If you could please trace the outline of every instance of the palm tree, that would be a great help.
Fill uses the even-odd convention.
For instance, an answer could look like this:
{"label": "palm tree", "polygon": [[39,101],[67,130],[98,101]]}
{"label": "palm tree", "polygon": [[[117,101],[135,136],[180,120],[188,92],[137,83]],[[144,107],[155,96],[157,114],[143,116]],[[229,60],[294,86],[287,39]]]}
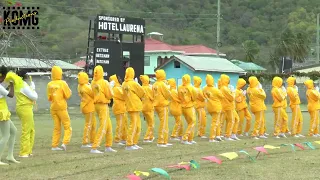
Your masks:
{"label": "palm tree", "polygon": [[243,47],[245,51],[245,58],[247,62],[254,62],[256,58],[256,57],[259,53],[260,52],[260,48],[257,42],[253,40],[248,40],[243,43],[242,44]]}

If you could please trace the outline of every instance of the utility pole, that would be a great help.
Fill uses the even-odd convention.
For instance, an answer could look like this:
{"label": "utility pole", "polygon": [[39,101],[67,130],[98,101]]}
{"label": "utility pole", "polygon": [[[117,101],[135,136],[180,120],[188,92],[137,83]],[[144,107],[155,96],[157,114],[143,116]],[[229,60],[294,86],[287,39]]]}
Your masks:
{"label": "utility pole", "polygon": [[218,6],[217,21],[217,42],[216,46],[217,52],[217,56],[220,57],[219,47],[221,43],[220,42],[220,16],[221,18],[220,9],[220,0],[218,0]]}
{"label": "utility pole", "polygon": [[319,23],[320,19],[320,13],[318,13],[317,16],[317,45],[316,49],[317,53],[317,63],[319,63],[320,61],[320,42],[319,38],[320,34],[320,21]]}

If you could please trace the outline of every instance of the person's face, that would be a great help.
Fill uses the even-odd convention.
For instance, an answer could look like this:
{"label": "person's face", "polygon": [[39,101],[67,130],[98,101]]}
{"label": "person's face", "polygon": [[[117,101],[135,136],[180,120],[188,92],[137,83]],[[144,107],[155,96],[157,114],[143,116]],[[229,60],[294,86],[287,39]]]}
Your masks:
{"label": "person's face", "polygon": [[118,80],[120,84],[122,84],[122,80],[118,75]]}
{"label": "person's face", "polygon": [[5,77],[6,76],[1,76],[0,79],[0,83],[2,83],[4,81]]}
{"label": "person's face", "polygon": [[294,85],[296,85],[296,79],[294,82]]}

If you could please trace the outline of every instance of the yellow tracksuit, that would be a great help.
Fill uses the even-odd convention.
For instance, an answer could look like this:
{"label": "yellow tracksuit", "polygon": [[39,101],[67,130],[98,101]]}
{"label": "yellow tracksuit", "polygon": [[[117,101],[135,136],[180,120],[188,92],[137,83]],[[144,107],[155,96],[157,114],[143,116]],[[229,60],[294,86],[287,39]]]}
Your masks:
{"label": "yellow tracksuit", "polygon": [[140,136],[141,130],[141,126],[140,113],[142,110],[142,103],[141,99],[144,97],[145,93],[142,87],[136,82],[134,80],[135,73],[133,68],[131,67],[130,67],[126,69],[125,80],[122,85],[122,89],[124,94],[126,107],[127,111],[129,114],[130,119],[130,123],[128,131],[126,146],[130,146],[137,145]]}
{"label": "yellow tracksuit", "polygon": [[88,75],[84,72],[80,72],[78,75],[78,93],[81,99],[80,108],[85,117],[85,122],[83,135],[82,144],[85,145],[90,143],[93,144],[94,142],[96,131],[96,120],[95,113],[94,100],[93,102],[94,95],[90,84],[89,83],[89,79]]}
{"label": "yellow tracksuit", "polygon": [[182,112],[181,104],[179,99],[178,94],[176,87],[176,83],[175,79],[171,78],[173,79],[168,79],[168,84],[170,85],[171,99],[170,105],[169,107],[171,115],[175,118],[175,123],[171,136],[173,138],[182,137],[183,135],[183,123],[181,118]]}
{"label": "yellow tracksuit", "polygon": [[255,137],[261,135],[259,136],[263,136],[265,132],[265,112],[267,109],[265,104],[264,101],[266,98],[266,94],[264,90],[258,87],[259,83],[258,79],[254,76],[250,76],[252,77],[249,77],[249,86],[247,90],[247,94],[248,94],[250,108],[255,117],[254,129],[252,133],[252,136]]}
{"label": "yellow tracksuit", "polygon": [[70,141],[72,135],[72,131],[70,118],[67,109],[67,99],[71,98],[72,93],[68,85],[65,81],[62,80],[62,70],[61,68],[57,66],[53,66],[52,68],[51,75],[52,81],[48,83],[47,88],[47,97],[49,102],[51,102],[51,105],[50,109],[52,118],[54,122],[54,127],[52,141],[52,147],[55,148],[58,146],[61,134],[61,124],[63,125],[64,129],[64,133],[63,144],[68,145]]}
{"label": "yellow tracksuit", "polygon": [[142,75],[141,74],[140,79],[142,83],[142,88],[144,89],[145,93],[145,94],[142,101],[143,106],[142,111],[144,117],[147,123],[147,129],[146,133],[144,137],[144,140],[153,140],[154,138],[154,128],[155,124],[154,119],[154,108],[153,103],[154,97],[152,87],[150,84],[150,81],[148,76],[146,75]]}
{"label": "yellow tracksuit", "polygon": [[[35,133],[34,125],[33,106],[34,104],[36,99],[31,99],[24,94],[18,89],[15,89],[16,101],[16,112],[18,116],[21,121],[22,129],[20,141],[20,156],[24,156],[32,154],[32,151],[34,143]],[[29,88],[30,92],[34,90],[25,82],[24,83],[24,87],[22,88]]]}
{"label": "yellow tracksuit", "polygon": [[109,82],[114,81],[115,84],[112,91],[113,91],[113,102],[112,111],[116,118],[116,131],[114,140],[117,144],[118,143],[121,141],[126,141],[127,135],[127,118],[125,102],[124,95],[120,84],[118,79],[116,75],[113,75],[109,77]]}
{"label": "yellow tracksuit", "polygon": [[313,80],[308,80],[304,83],[307,89],[306,96],[307,96],[308,106],[308,111],[310,115],[310,122],[309,135],[311,136],[319,134],[319,112],[320,106],[319,102],[320,96],[319,92],[314,88],[314,84]]}
{"label": "yellow tracksuit", "polygon": [[292,120],[291,125],[292,135],[294,135],[301,134],[303,122],[303,118],[300,107],[300,99],[298,91],[294,86],[295,86],[296,80],[294,77],[289,77],[287,80],[288,85],[287,89],[287,93],[289,97],[290,101],[290,104],[289,104],[292,111]]}
{"label": "yellow tracksuit", "polygon": [[160,122],[158,133],[158,144],[167,144],[168,142],[169,127],[168,126],[168,115],[169,111],[168,107],[169,105],[169,101],[171,98],[170,91],[164,81],[166,79],[166,75],[164,70],[160,69],[155,72],[156,77],[157,81],[153,84],[153,88],[154,100],[153,104],[158,115]]}
{"label": "yellow tracksuit", "polygon": [[227,125],[226,130],[226,137],[229,138],[230,138],[232,133],[235,122],[235,116],[234,109],[235,111],[234,102],[235,100],[234,95],[228,87],[230,80],[229,76],[222,74],[220,78],[221,80],[221,91],[224,97],[222,101],[223,102],[222,105],[225,115]]}
{"label": "yellow tracksuit", "polygon": [[194,81],[194,86],[197,92],[197,98],[195,102],[195,108],[197,112],[198,120],[198,131],[197,135],[200,136],[198,137],[205,136],[206,128],[206,122],[207,120],[205,108],[205,97],[204,97],[202,89],[200,88],[202,80],[200,77],[196,76],[193,77]]}
{"label": "yellow tracksuit", "polygon": [[274,77],[272,83],[272,85],[273,87],[271,92],[273,99],[274,102],[272,106],[274,114],[274,136],[278,136],[281,133],[285,133],[286,131],[285,121],[284,121],[287,115],[286,114],[283,107],[284,107],[285,93],[281,88],[283,81],[280,77]]}
{"label": "yellow tracksuit", "polygon": [[207,110],[208,112],[211,116],[211,122],[210,135],[209,139],[212,140],[216,138],[218,136],[220,136],[221,126],[220,127],[222,116],[222,106],[221,102],[224,97],[220,91],[220,90],[214,87],[214,79],[211,75],[207,74],[206,77],[206,85],[203,90],[204,97],[206,98],[207,102]]}
{"label": "yellow tracksuit", "polygon": [[243,131],[243,127],[244,119],[246,119],[246,125],[244,131],[246,133],[248,133],[250,129],[251,123],[251,115],[248,109],[248,106],[246,100],[246,94],[244,94],[244,92],[242,88],[246,85],[246,81],[244,79],[240,78],[237,83],[236,96],[235,98],[236,102],[236,109],[239,116],[239,123],[238,130],[237,134],[241,135]]}
{"label": "yellow tracksuit", "polygon": [[94,99],[95,111],[97,114],[99,118],[99,127],[95,137],[94,144],[93,142],[92,148],[93,150],[97,149],[100,145],[102,140],[105,136],[106,142],[105,147],[111,147],[113,142],[112,141],[113,137],[112,132],[112,124],[110,119],[109,108],[108,104],[109,104],[112,98],[112,92],[109,84],[103,77],[104,71],[102,66],[99,65],[94,68],[94,76],[91,85],[93,91]]}
{"label": "yellow tracksuit", "polygon": [[181,103],[182,111],[183,115],[185,118],[188,125],[188,126],[182,140],[192,142],[194,137],[194,131],[196,120],[196,116],[194,106],[197,96],[197,92],[191,84],[191,79],[190,75],[186,74],[182,77],[182,85],[178,87],[178,96]]}

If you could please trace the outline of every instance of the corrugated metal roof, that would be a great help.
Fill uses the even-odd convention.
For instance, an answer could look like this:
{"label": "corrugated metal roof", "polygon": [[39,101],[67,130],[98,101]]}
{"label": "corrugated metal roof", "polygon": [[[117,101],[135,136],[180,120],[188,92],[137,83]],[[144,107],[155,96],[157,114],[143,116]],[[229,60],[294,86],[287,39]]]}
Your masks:
{"label": "corrugated metal roof", "polygon": [[0,65],[4,65],[13,68],[17,68],[44,69],[51,69],[51,67],[55,65],[59,66],[64,70],[81,70],[84,68],[81,68],[75,65],[59,60],[44,60],[25,58],[18,58],[4,57],[0,57]]}
{"label": "corrugated metal roof", "polygon": [[180,55],[174,55],[174,57],[164,64],[158,67],[157,69],[160,69],[173,60],[176,60],[186,65],[191,69],[194,71],[199,71],[218,72],[226,72],[237,73],[241,74],[246,73],[245,71],[231,62],[226,59],[222,58],[210,57],[188,56]]}
{"label": "corrugated metal roof", "polygon": [[245,62],[238,60],[231,60],[231,62],[243,69],[247,71],[265,71],[266,69],[254,63],[250,62]]}

